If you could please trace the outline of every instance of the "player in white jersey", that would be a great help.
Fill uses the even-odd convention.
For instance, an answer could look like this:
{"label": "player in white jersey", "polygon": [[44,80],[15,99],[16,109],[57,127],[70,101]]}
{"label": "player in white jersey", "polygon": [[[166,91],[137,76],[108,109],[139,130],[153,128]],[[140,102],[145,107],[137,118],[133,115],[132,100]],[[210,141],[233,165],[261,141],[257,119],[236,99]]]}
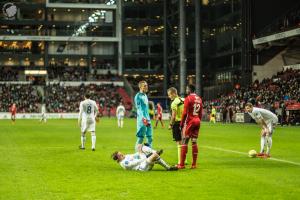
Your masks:
{"label": "player in white jersey", "polygon": [[[250,103],[246,103],[245,108],[246,112],[258,123],[262,125],[261,134],[261,146],[260,153],[256,156],[263,157],[270,157],[270,152],[272,145],[272,136],[274,129],[274,128],[278,121],[278,119],[276,115],[270,111],[265,109],[255,107]],[[264,153],[264,148],[267,143],[267,150],[265,155]]]}
{"label": "player in white jersey", "polygon": [[149,171],[153,168],[154,164],[158,164],[162,166],[168,171],[173,171],[179,169],[175,166],[170,166],[159,156],[162,154],[162,150],[158,151],[156,151],[147,146],[139,144],[138,148],[138,152],[137,152],[133,154],[128,154],[124,155],[119,151],[114,152],[112,155],[113,160],[115,160],[120,164],[123,169],[128,170],[145,171]]}
{"label": "player in white jersey", "polygon": [[119,128],[123,128],[125,112],[126,112],[125,108],[121,102],[120,103],[116,110],[116,114],[118,121],[118,126]]}
{"label": "player in white jersey", "polygon": [[46,105],[44,104],[42,104],[41,109],[41,117],[40,122],[42,122],[46,123],[47,122],[46,111]]}
{"label": "player in white jersey", "polygon": [[98,108],[96,102],[90,99],[90,95],[88,94],[85,95],[85,100],[80,102],[79,114],[78,123],[81,129],[81,146],[78,147],[83,150],[85,149],[86,133],[88,130],[91,134],[92,142],[92,150],[95,151],[96,137],[95,131],[96,121],[98,121],[97,115],[98,113]]}

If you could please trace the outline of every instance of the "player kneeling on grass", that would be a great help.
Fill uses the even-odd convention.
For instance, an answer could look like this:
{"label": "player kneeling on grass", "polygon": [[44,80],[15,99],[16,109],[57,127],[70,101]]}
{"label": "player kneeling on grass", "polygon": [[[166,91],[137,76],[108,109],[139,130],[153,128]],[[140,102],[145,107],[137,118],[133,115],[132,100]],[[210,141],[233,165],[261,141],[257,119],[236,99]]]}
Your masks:
{"label": "player kneeling on grass", "polygon": [[92,150],[95,151],[96,138],[95,129],[96,123],[94,122],[98,121],[97,116],[98,112],[98,108],[96,102],[90,99],[90,95],[88,94],[86,94],[84,98],[85,98],[85,100],[80,102],[80,109],[79,107],[80,113],[79,111],[78,125],[80,126],[81,130],[81,144],[78,148],[83,150],[85,149],[85,145],[86,137],[85,135],[87,131],[91,132],[92,144]]}
{"label": "player kneeling on grass", "polygon": [[168,171],[173,171],[177,170],[177,166],[170,166],[159,156],[162,154],[162,150],[158,151],[156,151],[147,146],[143,145],[138,145],[138,148],[137,146],[138,151],[134,154],[127,154],[125,155],[119,151],[114,152],[112,155],[112,159],[117,161],[121,166],[123,168],[126,170],[146,171],[150,171],[153,168],[154,164],[158,164],[165,168]]}
{"label": "player kneeling on grass", "polygon": [[[245,111],[258,123],[262,125],[261,134],[261,148],[260,153],[257,154],[258,157],[270,157],[270,152],[272,145],[272,136],[274,129],[275,126],[278,121],[278,119],[276,115],[270,111],[265,109],[254,107],[251,103],[247,103],[245,106]],[[267,150],[265,155],[264,151],[264,148],[267,143]]]}

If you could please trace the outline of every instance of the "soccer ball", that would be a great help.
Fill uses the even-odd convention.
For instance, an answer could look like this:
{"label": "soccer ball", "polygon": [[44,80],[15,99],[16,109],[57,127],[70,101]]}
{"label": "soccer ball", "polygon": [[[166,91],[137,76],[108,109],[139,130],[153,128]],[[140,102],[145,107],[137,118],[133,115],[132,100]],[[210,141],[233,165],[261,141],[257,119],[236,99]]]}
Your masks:
{"label": "soccer ball", "polygon": [[251,150],[248,152],[248,156],[252,158],[256,157],[257,153],[255,150]]}

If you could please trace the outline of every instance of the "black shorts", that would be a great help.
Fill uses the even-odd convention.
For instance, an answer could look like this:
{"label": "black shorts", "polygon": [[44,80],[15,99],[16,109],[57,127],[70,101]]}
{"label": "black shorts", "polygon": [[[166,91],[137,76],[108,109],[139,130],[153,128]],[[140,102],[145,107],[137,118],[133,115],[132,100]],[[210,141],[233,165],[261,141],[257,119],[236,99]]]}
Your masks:
{"label": "black shorts", "polygon": [[175,122],[172,127],[173,139],[175,141],[181,141],[182,138],[180,128],[180,122]]}

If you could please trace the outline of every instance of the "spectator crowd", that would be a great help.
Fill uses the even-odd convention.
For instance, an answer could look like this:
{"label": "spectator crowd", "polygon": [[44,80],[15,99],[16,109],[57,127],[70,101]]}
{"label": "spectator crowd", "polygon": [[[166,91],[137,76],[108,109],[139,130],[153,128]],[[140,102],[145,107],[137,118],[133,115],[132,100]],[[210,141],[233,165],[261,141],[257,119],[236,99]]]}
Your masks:
{"label": "spectator crowd", "polygon": [[282,122],[286,121],[286,106],[295,103],[300,102],[300,70],[289,69],[284,71],[279,72],[270,79],[265,79],[261,82],[257,81],[245,88],[236,87],[230,94],[226,95],[220,95],[219,98],[209,101],[204,101],[204,107],[207,113],[210,113],[213,105],[216,108],[218,112],[222,113],[224,122],[225,121],[231,122],[234,113],[243,112],[245,103],[252,102],[255,106],[267,109],[271,111],[279,116]]}

